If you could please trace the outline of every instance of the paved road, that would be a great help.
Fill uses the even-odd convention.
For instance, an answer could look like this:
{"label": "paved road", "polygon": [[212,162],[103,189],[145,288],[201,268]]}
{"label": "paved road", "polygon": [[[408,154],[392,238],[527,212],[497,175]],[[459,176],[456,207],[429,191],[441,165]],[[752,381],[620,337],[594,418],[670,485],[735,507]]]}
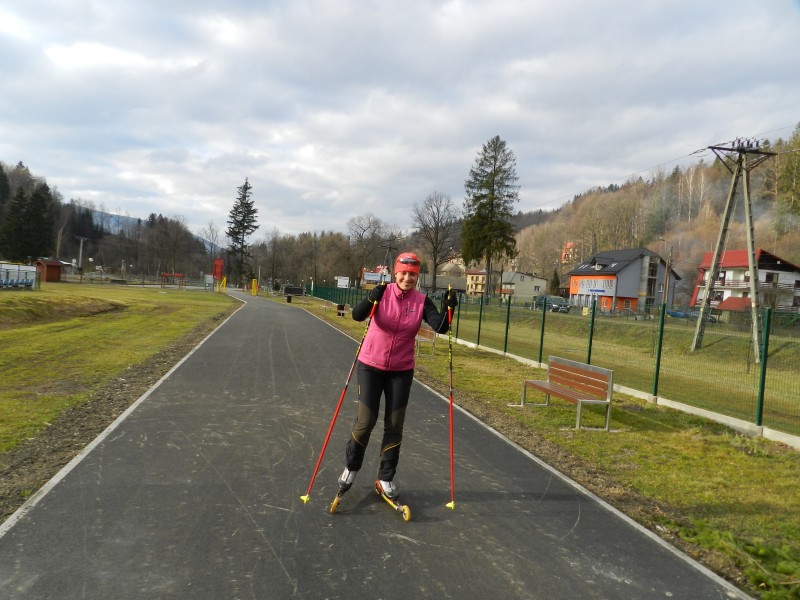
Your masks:
{"label": "paved road", "polygon": [[469,416],[456,411],[456,508],[444,508],[450,497],[447,401],[423,386],[414,386],[397,482],[414,515],[408,524],[371,490],[378,449],[374,439],[362,474],[333,516],[327,511],[342,464],[344,446],[354,414],[355,381],[350,389],[308,505],[298,498],[304,494],[356,347],[355,342],[296,306],[242,296],[248,303],[213,334],[30,503],[0,527],[0,598],[4,600],[67,599],[356,599],[433,598],[474,599],[717,599],[746,597],[641,530]]}

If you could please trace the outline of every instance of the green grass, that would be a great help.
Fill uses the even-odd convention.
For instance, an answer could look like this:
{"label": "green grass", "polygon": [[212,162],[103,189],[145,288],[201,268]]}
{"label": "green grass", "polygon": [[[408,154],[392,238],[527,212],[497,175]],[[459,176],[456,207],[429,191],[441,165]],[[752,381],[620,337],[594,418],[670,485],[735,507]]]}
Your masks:
{"label": "green grass", "polygon": [[231,299],[224,295],[156,288],[134,289],[121,286],[94,285],[50,284],[35,292],[0,292],[0,398],[0,452],[8,451],[18,445],[21,440],[34,435],[70,406],[85,401],[101,386],[123,375],[128,367],[145,361],[200,325],[225,313],[231,305]]}
{"label": "green grass", "polygon": [[[800,452],[785,446],[737,434],[722,425],[616,393],[613,401],[612,432],[574,430],[575,405],[554,400],[551,407],[512,408],[507,404],[519,402],[523,378],[544,378],[546,374],[507,357],[454,345],[454,401],[471,406],[478,404],[484,413],[509,418],[579,462],[582,468],[568,474],[657,533],[685,541],[687,551],[721,574],[739,573],[745,580],[738,583],[750,594],[770,600],[800,597],[800,474]],[[446,395],[449,377],[446,340],[438,340],[434,356],[425,351],[418,356],[416,373],[419,378]],[[564,318],[566,331],[550,332],[561,355],[564,349],[576,348],[575,359],[585,361],[585,349],[574,337],[587,334],[585,322]],[[650,343],[641,326],[627,328],[628,345],[615,360],[617,373],[626,371],[637,352],[648,353]],[[303,306],[360,340],[364,325],[317,310],[318,301],[302,299],[294,305]],[[708,379],[692,361],[696,359],[680,351],[672,359],[685,361],[685,377],[690,387]],[[481,345],[487,336],[502,340],[505,315],[500,326],[481,327]],[[602,427],[603,415],[590,408],[583,418],[587,426]],[[616,352],[607,340],[596,340],[594,348],[599,356]],[[511,328],[511,340],[523,330],[535,329],[537,316],[532,315],[525,327]],[[679,348],[692,335],[683,328],[671,336]],[[729,345],[709,350],[724,357],[732,351]],[[719,368],[711,378],[725,380],[726,371]],[[655,506],[648,510],[637,508],[638,500],[630,501],[631,494],[644,505]],[[547,315],[547,323],[556,318],[568,315]],[[526,343],[530,346],[531,336],[528,330]],[[595,484],[601,479],[605,482],[600,488]],[[652,381],[652,375],[641,380]]]}

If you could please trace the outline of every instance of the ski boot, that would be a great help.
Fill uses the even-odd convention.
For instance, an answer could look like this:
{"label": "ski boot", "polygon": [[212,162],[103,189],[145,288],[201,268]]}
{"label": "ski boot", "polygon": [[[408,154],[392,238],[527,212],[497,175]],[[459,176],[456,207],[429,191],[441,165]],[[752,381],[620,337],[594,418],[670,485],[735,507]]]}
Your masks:
{"label": "ski boot", "polygon": [[376,480],[375,485],[376,493],[398,512],[401,513],[403,520],[407,522],[410,520],[411,516],[410,508],[399,501],[399,493],[395,485],[391,482]]}
{"label": "ski boot", "polygon": [[353,483],[358,471],[352,471],[346,468],[345,467],[337,482],[339,490],[330,507],[330,512],[334,513],[344,494],[349,490]]}

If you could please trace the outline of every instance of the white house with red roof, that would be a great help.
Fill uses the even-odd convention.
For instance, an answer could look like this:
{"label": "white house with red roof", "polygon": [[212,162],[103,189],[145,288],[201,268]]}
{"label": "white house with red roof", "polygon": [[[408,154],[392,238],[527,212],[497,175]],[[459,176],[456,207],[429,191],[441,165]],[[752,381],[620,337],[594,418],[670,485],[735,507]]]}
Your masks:
{"label": "white house with red roof", "polygon": [[[780,310],[798,310],[800,306],[800,267],[762,249],[756,249],[756,259],[758,276],[757,289],[759,305],[767,305]],[[720,261],[718,276],[714,286],[714,296],[709,304],[720,310],[748,310],[750,306],[750,274],[747,250],[730,250],[722,253]],[[707,252],[698,268],[698,276],[691,300],[691,306],[702,304],[705,286],[709,273],[713,253]]]}

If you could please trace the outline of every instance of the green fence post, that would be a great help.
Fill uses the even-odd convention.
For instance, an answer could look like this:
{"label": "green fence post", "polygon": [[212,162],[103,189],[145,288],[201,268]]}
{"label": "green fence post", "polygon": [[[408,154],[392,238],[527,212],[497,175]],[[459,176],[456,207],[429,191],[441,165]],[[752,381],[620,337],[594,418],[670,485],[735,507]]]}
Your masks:
{"label": "green fence post", "polygon": [[540,341],[538,361],[541,365],[543,361],[544,333],[545,335],[545,320],[547,312],[547,299],[545,299],[543,304],[542,311],[542,315],[540,337]]}
{"label": "green fence post", "polygon": [[589,333],[587,358],[586,363],[591,364],[592,345],[594,328],[596,308],[596,304],[597,300],[596,297],[592,299],[592,305],[591,312]]}
{"label": "green fence post", "polygon": [[456,339],[458,339],[458,335],[460,320],[460,314],[462,303],[460,300],[457,309],[457,318],[455,335]]}
{"label": "green fence post", "polygon": [[767,306],[764,316],[763,333],[762,337],[763,339],[761,355],[761,359],[759,383],[756,417],[756,426],[762,426],[763,420],[763,411],[765,384],[767,369],[768,350],[770,329],[771,315],[772,309]]}
{"label": "green fence post", "polygon": [[480,346],[480,339],[482,319],[483,305],[483,300],[484,296],[482,295],[480,296],[479,311],[479,315],[477,327],[477,337],[476,346]]}
{"label": "green fence post", "polygon": [[505,327],[504,346],[503,353],[507,353],[509,327],[510,315],[511,302],[509,297],[507,302],[507,306],[506,323]]}
{"label": "green fence post", "polygon": [[666,302],[661,305],[659,320],[656,348],[656,356],[654,377],[652,394],[654,398],[658,398],[658,391],[660,368],[663,340],[663,335],[666,311]]}

